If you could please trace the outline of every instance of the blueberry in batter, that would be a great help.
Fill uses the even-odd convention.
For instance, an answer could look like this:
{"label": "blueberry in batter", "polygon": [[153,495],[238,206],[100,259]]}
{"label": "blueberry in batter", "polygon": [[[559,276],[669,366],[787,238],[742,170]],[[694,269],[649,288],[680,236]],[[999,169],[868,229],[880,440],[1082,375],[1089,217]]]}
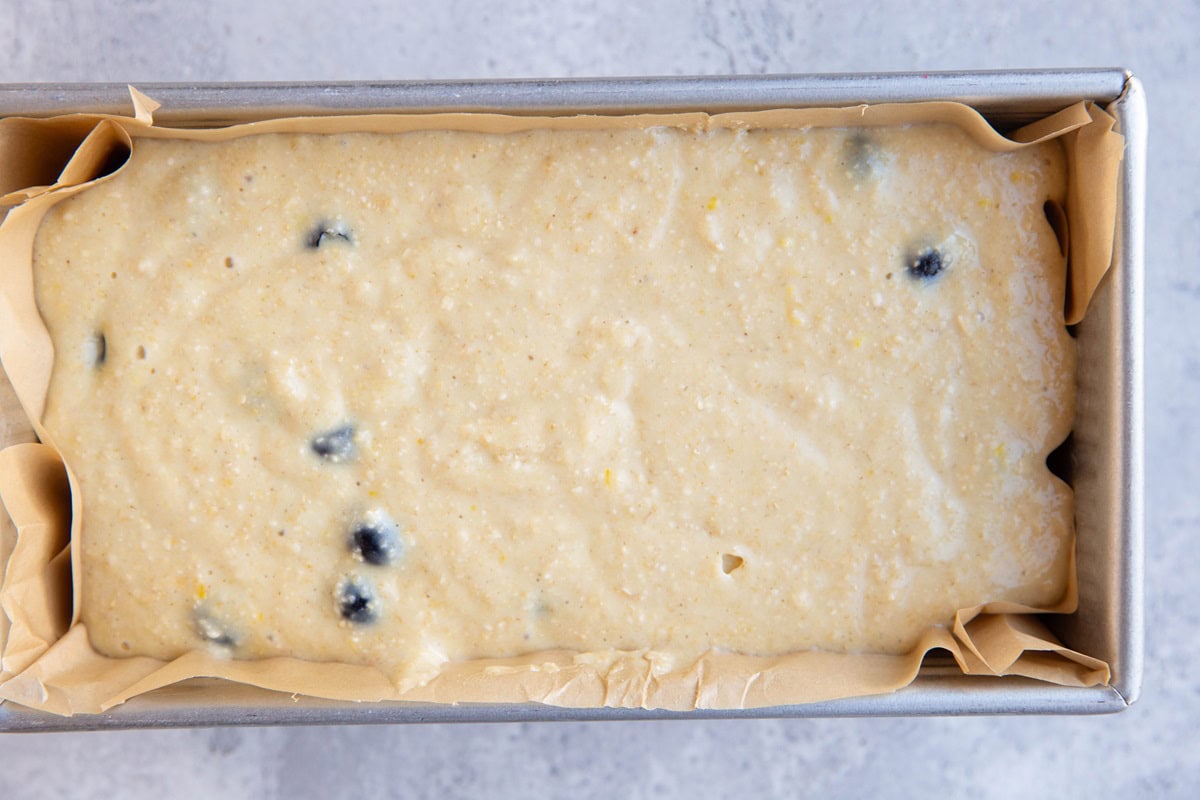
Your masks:
{"label": "blueberry in batter", "polygon": [[220,647],[233,648],[237,646],[237,639],[224,625],[216,620],[205,611],[197,609],[194,614],[194,627],[198,636],[206,642]]}
{"label": "blueberry in batter", "polygon": [[878,142],[863,130],[858,130],[849,134],[844,144],[840,161],[849,175],[858,181],[866,180],[874,177],[878,169],[880,154],[880,150]]}
{"label": "blueberry in batter", "polygon": [[107,352],[107,344],[105,335],[101,332],[97,332],[85,340],[84,347],[84,361],[97,368],[101,367],[105,363]]}
{"label": "blueberry in batter", "polygon": [[909,257],[907,265],[909,272],[913,277],[923,279],[930,279],[941,273],[947,265],[945,257],[936,248],[926,248],[915,255]]}
{"label": "blueberry in batter", "polygon": [[355,428],[351,425],[344,425],[316,435],[311,441],[310,445],[313,452],[325,461],[332,463],[341,463],[355,457],[355,446],[354,442]]}
{"label": "blueberry in batter", "polygon": [[378,603],[369,587],[357,578],[348,578],[338,585],[335,595],[335,600],[338,613],[341,618],[349,622],[357,624],[367,624],[375,621],[378,616]]}
{"label": "blueberry in batter", "polygon": [[340,224],[322,222],[309,232],[306,238],[306,247],[313,249],[317,249],[327,245],[336,243],[353,244],[350,231]]}
{"label": "blueberry in batter", "polygon": [[350,544],[351,552],[370,565],[385,566],[394,563],[400,555],[401,546],[396,525],[382,515],[374,515],[374,518],[359,524],[352,531]]}

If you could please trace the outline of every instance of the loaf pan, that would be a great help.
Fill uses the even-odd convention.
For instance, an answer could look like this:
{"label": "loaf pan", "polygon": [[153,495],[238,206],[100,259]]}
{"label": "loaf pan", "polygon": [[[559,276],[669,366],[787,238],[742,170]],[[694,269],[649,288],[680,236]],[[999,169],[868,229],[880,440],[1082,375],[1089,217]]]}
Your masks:
{"label": "loaf pan", "polygon": [[[1094,296],[1087,317],[1077,327],[1079,382],[1077,423],[1066,457],[1076,500],[1079,610],[1073,615],[1045,620],[1068,647],[1104,660],[1113,668],[1110,685],[1090,688],[1061,687],[1015,677],[987,678],[962,675],[953,662],[929,658],[914,683],[894,693],[803,705],[736,710],[659,711],[604,708],[585,709],[529,704],[494,705],[333,702],[223,684],[217,696],[208,681],[195,680],[142,695],[103,714],[62,717],[0,704],[0,731],[47,731],[237,725],[751,718],[988,714],[1080,714],[1120,712],[1137,699],[1142,682],[1143,634],[1143,265],[1146,111],[1142,85],[1125,69],[1084,70],[441,82],[143,85],[138,87],[164,105],[155,115],[157,123],[182,127],[203,127],[302,114],[405,113],[472,111],[549,115],[559,114],[753,110],[782,107],[844,106],[868,103],[952,100],[973,106],[1004,132],[1082,100],[1096,101],[1115,116],[1126,147],[1121,170],[1113,267]],[[127,87],[116,84],[0,84],[0,116],[49,116],[75,112],[130,113]],[[0,446],[32,438],[27,419],[3,419]]]}

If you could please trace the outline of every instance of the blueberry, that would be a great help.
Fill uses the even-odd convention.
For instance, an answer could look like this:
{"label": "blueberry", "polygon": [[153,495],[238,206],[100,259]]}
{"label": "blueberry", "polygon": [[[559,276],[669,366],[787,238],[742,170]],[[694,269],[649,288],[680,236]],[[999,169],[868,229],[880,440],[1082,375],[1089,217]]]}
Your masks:
{"label": "blueberry", "polygon": [[106,337],[103,332],[97,332],[85,340],[83,348],[83,358],[86,363],[94,367],[98,368],[105,363],[107,354],[107,346]]}
{"label": "blueberry", "polygon": [[849,135],[843,144],[841,162],[853,178],[860,180],[869,179],[874,176],[880,160],[880,148],[876,140],[863,130],[857,130]]}
{"label": "blueberry", "polygon": [[353,244],[350,231],[342,225],[328,222],[321,222],[307,234],[305,241],[307,248],[317,249],[328,244],[338,243]]}
{"label": "blueberry", "polygon": [[367,624],[375,621],[378,616],[378,602],[368,586],[356,578],[349,578],[342,581],[338,586],[335,593],[335,600],[338,613],[342,619],[357,624]]}
{"label": "blueberry", "polygon": [[207,643],[226,648],[235,648],[238,643],[236,637],[222,624],[211,616],[205,611],[197,609],[194,614],[194,627],[198,636]]}
{"label": "blueberry", "polygon": [[910,273],[914,278],[925,279],[933,278],[942,272],[947,266],[947,260],[936,248],[927,248],[907,258],[907,267]]}
{"label": "blueberry", "polygon": [[356,526],[351,535],[350,546],[351,552],[370,565],[385,566],[394,563],[400,555],[401,545],[398,526],[380,512],[372,512],[366,520]]}
{"label": "blueberry", "polygon": [[324,460],[331,463],[341,463],[354,457],[356,451],[354,442],[355,428],[351,425],[345,425],[321,433],[312,438],[310,445],[314,453]]}

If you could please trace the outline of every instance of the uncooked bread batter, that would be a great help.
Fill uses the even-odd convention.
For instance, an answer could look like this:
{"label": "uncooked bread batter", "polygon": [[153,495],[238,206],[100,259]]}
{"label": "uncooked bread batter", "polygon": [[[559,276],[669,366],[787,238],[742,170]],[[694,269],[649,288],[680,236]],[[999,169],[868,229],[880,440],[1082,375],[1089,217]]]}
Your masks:
{"label": "uncooked bread batter", "polygon": [[685,131],[268,135],[211,144],[137,139],[130,164],[113,179],[58,205],[45,220],[35,247],[36,294],[57,352],[44,425],[77,479],[82,499],[83,621],[101,653],[170,658],[199,647],[240,659],[280,655],[378,665],[404,684],[424,679],[446,661],[548,650],[650,650],[678,668],[709,649],[768,655],[811,648],[903,653],[927,626],[948,624],[956,609],[991,600],[1052,604],[1064,592],[1071,527],[1070,491],[1047,471],[1044,459],[1071,429],[1075,350],[1062,324],[1064,264],[1042,203],[1064,198],[1064,161],[1057,143],[994,155],[948,125],[917,128],[690,133]]}

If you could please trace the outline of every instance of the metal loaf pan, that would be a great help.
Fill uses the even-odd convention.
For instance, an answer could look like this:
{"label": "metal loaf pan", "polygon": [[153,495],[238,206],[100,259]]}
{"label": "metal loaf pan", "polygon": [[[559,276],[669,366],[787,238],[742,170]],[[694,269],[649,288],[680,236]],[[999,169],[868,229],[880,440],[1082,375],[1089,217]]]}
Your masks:
{"label": "metal loaf pan", "polygon": [[[38,731],[230,725],[528,721],[985,714],[1108,713],[1122,710],[1137,699],[1141,686],[1143,649],[1143,264],[1146,109],[1141,84],[1124,69],[616,79],[304,84],[151,84],[138,87],[164,104],[155,121],[176,126],[212,126],[286,115],[455,111],[492,111],[513,114],[547,114],[749,110],[782,107],[844,106],[865,103],[952,100],[974,106],[1001,130],[1010,129],[1083,99],[1098,102],[1115,115],[1127,142],[1122,169],[1113,268],[1094,297],[1087,318],[1078,326],[1079,366],[1078,416],[1067,468],[1076,494],[1077,551],[1080,604],[1076,614],[1047,620],[1067,646],[1107,661],[1114,671],[1110,687],[1064,688],[1021,678],[985,678],[962,676],[953,664],[929,659],[914,684],[893,694],[764,709],[681,712],[616,709],[568,709],[535,704],[494,705],[360,704],[302,698],[225,684],[216,698],[208,681],[192,681],[141,696],[104,714],[65,718],[0,704],[0,731]],[[114,84],[0,85],[0,116],[45,116],[74,112],[130,113],[127,87]],[[27,420],[4,420],[6,433],[28,431]]]}

